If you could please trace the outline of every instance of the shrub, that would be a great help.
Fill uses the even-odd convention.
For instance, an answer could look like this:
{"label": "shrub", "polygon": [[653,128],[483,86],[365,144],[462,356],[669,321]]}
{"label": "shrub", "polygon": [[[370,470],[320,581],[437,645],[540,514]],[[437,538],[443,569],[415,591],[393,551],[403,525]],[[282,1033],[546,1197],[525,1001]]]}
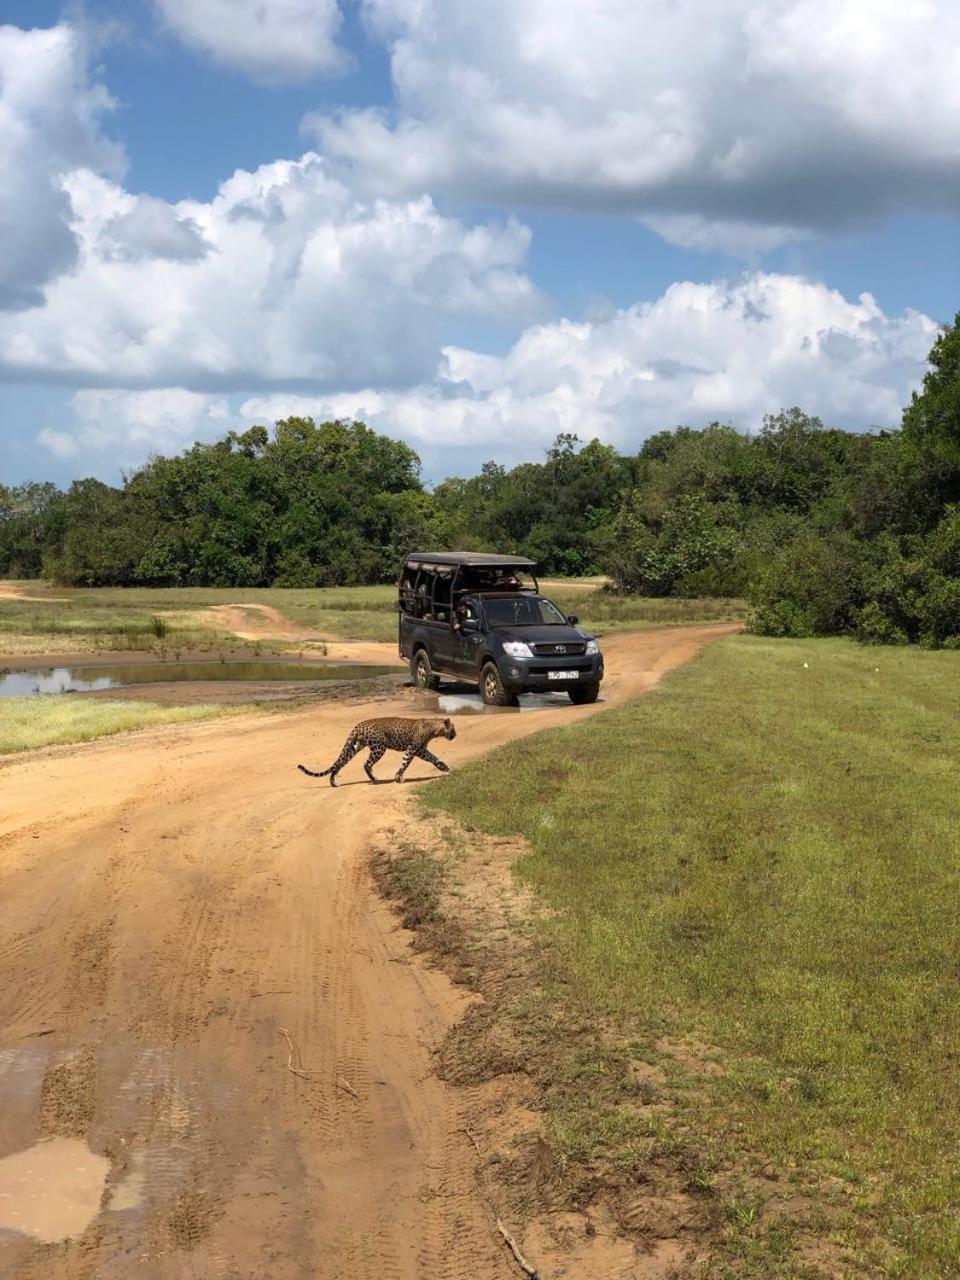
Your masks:
{"label": "shrub", "polygon": [[856,639],[863,644],[906,644],[909,640],[907,633],[889,618],[877,602],[871,600],[860,610],[857,621]]}
{"label": "shrub", "polygon": [[805,611],[793,601],[782,599],[756,608],[747,629],[755,634],[779,638],[805,638],[814,634],[809,618]]}
{"label": "shrub", "polygon": [[940,574],[930,573],[926,591],[918,602],[921,643],[930,648],[942,648],[948,640],[960,637],[960,579],[947,578]]}

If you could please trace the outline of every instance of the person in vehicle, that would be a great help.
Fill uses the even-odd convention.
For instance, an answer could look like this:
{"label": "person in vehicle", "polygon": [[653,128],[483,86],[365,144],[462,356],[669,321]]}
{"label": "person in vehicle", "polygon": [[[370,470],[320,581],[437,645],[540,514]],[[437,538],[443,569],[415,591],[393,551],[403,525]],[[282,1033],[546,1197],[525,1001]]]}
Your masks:
{"label": "person in vehicle", "polygon": [[477,615],[472,601],[462,599],[458,604],[452,616],[451,622],[452,630],[458,635],[462,633],[463,629],[463,623],[468,620],[476,620]]}

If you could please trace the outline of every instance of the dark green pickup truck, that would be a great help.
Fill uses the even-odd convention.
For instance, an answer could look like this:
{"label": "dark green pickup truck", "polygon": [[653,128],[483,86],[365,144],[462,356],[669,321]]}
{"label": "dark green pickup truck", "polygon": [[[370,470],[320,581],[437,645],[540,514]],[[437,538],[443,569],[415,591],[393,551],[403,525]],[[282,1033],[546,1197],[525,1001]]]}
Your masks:
{"label": "dark green pickup truck", "polygon": [[402,565],[398,587],[400,656],[409,661],[416,686],[436,689],[442,676],[478,685],[485,704],[515,705],[519,693],[564,690],[576,705],[596,701],[603,676],[603,660],[596,638],[578,629],[576,616],[565,616],[548,598],[540,594],[532,559],[472,552],[443,552],[410,554]]}

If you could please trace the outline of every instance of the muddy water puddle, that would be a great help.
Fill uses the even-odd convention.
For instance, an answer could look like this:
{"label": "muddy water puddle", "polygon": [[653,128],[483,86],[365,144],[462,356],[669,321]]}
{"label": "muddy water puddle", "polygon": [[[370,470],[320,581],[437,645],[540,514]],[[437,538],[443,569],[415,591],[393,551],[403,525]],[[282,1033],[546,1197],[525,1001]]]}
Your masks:
{"label": "muddy water puddle", "polygon": [[242,1111],[235,1087],[185,1052],[130,1046],[103,1047],[95,1054],[90,1082],[92,1115],[83,1135],[49,1132],[49,1126],[65,1120],[68,1098],[51,1098],[61,1081],[63,1064],[76,1058],[76,1050],[23,1047],[0,1050],[0,1275],[11,1274],[7,1268],[37,1246],[78,1240],[95,1222],[102,1225],[115,1240],[140,1241],[150,1219],[164,1222],[189,1190],[191,1177],[201,1168],[207,1181],[214,1181],[212,1168],[202,1164],[204,1147],[201,1136],[215,1130],[220,1144],[228,1137],[229,1119]]}
{"label": "muddy water puddle", "polygon": [[401,674],[401,670],[392,666],[334,663],[292,663],[257,661],[131,663],[112,665],[56,667],[41,669],[0,670],[0,698],[28,697],[69,692],[91,692],[159,683],[202,682],[210,681],[307,683],[337,681],[356,681]]}
{"label": "muddy water puddle", "polygon": [[527,712],[569,710],[573,705],[566,694],[560,692],[532,693],[519,695],[517,707],[498,707],[484,704],[479,692],[469,686],[459,689],[455,687],[450,690],[443,689],[435,694],[419,694],[425,708],[443,715],[455,716],[466,715],[510,715]]}
{"label": "muddy water puddle", "polygon": [[84,1142],[74,1138],[51,1138],[0,1160],[0,1231],[15,1231],[42,1243],[55,1243],[82,1234],[99,1212],[111,1165],[109,1160],[94,1153]]}

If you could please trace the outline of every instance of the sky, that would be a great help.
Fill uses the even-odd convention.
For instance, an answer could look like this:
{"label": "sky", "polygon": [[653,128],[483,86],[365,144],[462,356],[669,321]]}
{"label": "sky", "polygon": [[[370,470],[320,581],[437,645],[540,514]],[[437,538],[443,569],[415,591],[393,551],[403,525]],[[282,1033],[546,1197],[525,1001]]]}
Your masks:
{"label": "sky", "polygon": [[720,420],[755,431],[765,415],[796,404],[832,425],[861,431],[897,425],[938,331],[960,308],[960,10],[951,0],[544,0],[56,0],[0,0],[0,484],[97,476],[113,484],[150,457],[292,414],[359,418],[418,449],[427,481],[475,471],[482,462],[538,459],[561,430],[634,452],[653,431]]}

